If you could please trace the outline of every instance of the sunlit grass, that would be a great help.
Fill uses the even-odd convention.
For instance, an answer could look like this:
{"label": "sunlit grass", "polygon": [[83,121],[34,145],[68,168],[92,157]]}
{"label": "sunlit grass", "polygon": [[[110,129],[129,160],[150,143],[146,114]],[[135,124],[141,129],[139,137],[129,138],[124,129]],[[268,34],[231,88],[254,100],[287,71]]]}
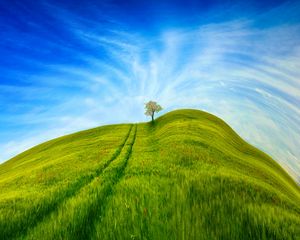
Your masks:
{"label": "sunlit grass", "polygon": [[225,123],[212,115],[200,111],[190,110],[179,110],[167,114],[157,119],[155,123],[149,123],[106,126],[74,134],[48,142],[28,151],[0,166],[0,239],[200,239],[300,239],[300,191],[298,186],[280,166],[268,156],[245,142]]}

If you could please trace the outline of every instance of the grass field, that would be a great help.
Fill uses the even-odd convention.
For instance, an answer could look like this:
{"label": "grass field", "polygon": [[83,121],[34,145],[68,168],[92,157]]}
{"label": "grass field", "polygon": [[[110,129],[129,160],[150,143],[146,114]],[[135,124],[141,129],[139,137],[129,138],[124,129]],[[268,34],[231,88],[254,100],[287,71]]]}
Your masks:
{"label": "grass field", "polygon": [[31,149],[0,165],[0,239],[231,239],[300,239],[300,188],[282,168],[268,156],[245,142],[223,121],[210,114],[196,110],[177,110],[158,118],[155,123],[126,124],[105,126],[80,132],[49,141]]}

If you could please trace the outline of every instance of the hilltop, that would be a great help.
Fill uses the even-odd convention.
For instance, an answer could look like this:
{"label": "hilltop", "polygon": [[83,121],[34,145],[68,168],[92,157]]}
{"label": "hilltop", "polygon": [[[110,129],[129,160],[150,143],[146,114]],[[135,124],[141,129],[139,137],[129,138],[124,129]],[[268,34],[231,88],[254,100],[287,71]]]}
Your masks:
{"label": "hilltop", "polygon": [[52,140],[39,145],[23,153],[0,165],[0,239],[300,239],[300,188],[294,181],[271,157],[245,142],[222,120],[208,113],[197,110],[178,110],[166,114],[157,119],[154,124],[148,123],[110,125],[79,132]]}

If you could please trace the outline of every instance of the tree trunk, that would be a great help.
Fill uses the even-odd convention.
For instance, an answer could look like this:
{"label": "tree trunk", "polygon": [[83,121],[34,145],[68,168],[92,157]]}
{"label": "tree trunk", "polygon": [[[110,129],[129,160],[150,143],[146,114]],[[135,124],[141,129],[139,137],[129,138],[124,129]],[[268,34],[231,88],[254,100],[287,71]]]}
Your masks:
{"label": "tree trunk", "polygon": [[152,122],[154,122],[154,114],[153,112],[151,116],[152,118]]}

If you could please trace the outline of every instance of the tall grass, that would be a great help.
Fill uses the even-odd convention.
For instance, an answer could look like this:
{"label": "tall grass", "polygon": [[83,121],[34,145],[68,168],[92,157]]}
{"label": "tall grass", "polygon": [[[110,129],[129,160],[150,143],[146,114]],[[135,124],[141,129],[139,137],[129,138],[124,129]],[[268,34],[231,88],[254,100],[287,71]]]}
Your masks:
{"label": "tall grass", "polygon": [[152,123],[145,123],[134,125],[116,125],[93,129],[50,142],[33,149],[0,166],[0,184],[2,192],[0,196],[0,239],[194,239],[300,239],[300,191],[298,186],[280,166],[267,155],[246,143],[225,123],[212,115],[197,110],[180,110],[166,114]]}
{"label": "tall grass", "polygon": [[[38,149],[51,143],[52,147],[54,142],[47,143],[29,151],[34,151],[36,155],[41,155],[40,159],[48,160],[47,163],[41,162],[42,166],[32,171],[27,175],[20,171],[18,178],[21,176],[21,180],[15,182],[11,181],[3,181],[2,186],[6,186],[9,183],[14,183],[6,187],[9,190],[19,187],[25,188],[21,191],[16,191],[15,195],[7,198],[3,193],[0,204],[0,239],[11,239],[25,234],[38,223],[43,221],[45,217],[55,210],[69,198],[75,195],[84,186],[92,181],[117,156],[125,144],[123,138],[127,139],[125,133],[130,128],[127,126],[115,126],[119,131],[114,137],[115,142],[111,142],[111,132],[106,129],[94,129],[92,133],[89,131],[82,132],[74,136],[79,141],[70,141],[73,135],[67,137],[67,142],[63,145],[69,145],[68,148],[73,148],[71,156],[67,156],[67,160],[64,160],[65,165],[60,168],[56,165],[57,159],[50,161],[47,159],[51,157],[52,151],[43,150]],[[57,170],[57,175],[61,176],[61,179],[55,179],[49,187],[49,179],[53,174],[48,175],[44,172],[53,168],[52,172]],[[81,143],[87,136],[89,145],[75,149],[76,144]],[[60,153],[61,158],[66,158],[66,150]],[[62,141],[66,139],[60,139],[53,142]],[[87,168],[83,161],[88,162]],[[66,174],[65,178],[60,171]],[[103,146],[98,144],[103,141]],[[44,176],[41,180],[39,176]],[[84,169],[78,169],[79,166]],[[91,157],[93,161],[89,161]],[[26,191],[30,191],[29,195]],[[71,166],[68,165],[79,164]]]}

